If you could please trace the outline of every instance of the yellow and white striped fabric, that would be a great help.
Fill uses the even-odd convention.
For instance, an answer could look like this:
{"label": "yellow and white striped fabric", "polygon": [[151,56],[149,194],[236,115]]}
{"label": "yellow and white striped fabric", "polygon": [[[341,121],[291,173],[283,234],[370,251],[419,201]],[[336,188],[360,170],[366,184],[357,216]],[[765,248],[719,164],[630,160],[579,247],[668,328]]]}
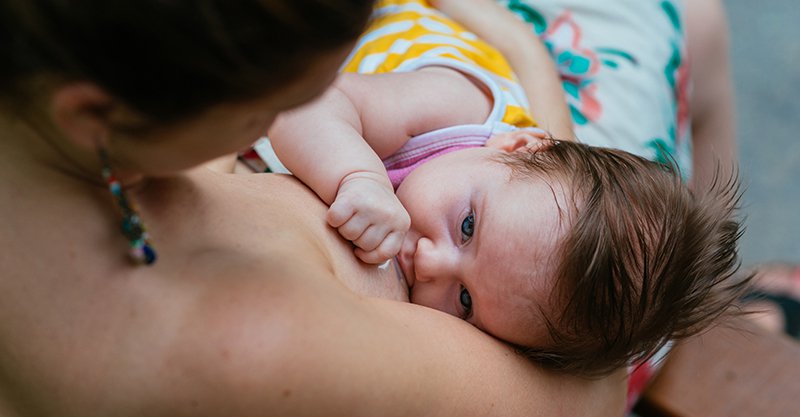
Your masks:
{"label": "yellow and white striped fabric", "polygon": [[505,58],[492,46],[481,40],[458,24],[430,6],[426,1],[414,0],[383,0],[378,2],[371,21],[366,31],[359,39],[353,51],[342,66],[341,71],[368,74],[411,71],[427,66],[447,66],[472,75],[483,81],[490,79],[495,88],[490,88],[494,95],[501,93],[502,97],[494,97],[495,101],[504,104],[501,122],[518,127],[537,126],[528,113],[528,103],[523,91]]}

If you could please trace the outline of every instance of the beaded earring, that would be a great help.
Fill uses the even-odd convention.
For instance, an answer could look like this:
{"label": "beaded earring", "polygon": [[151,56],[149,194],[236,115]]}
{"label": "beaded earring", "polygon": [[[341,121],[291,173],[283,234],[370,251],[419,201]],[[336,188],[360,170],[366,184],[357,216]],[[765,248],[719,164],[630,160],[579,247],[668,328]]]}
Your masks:
{"label": "beaded earring", "polygon": [[149,241],[149,236],[142,222],[140,217],[132,203],[123,189],[119,180],[115,177],[111,168],[108,156],[104,148],[98,148],[99,157],[102,164],[102,175],[121,212],[122,216],[121,228],[123,233],[129,241],[130,248],[129,255],[132,260],[138,264],[152,265],[157,259],[156,253]]}

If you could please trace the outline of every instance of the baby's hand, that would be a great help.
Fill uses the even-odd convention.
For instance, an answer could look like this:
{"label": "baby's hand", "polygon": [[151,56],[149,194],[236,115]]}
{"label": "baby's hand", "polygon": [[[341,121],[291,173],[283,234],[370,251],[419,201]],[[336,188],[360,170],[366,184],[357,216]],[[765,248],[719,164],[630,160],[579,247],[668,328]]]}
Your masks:
{"label": "baby's hand", "polygon": [[371,264],[381,264],[395,256],[399,252],[404,237],[410,226],[410,218],[407,212],[395,195],[388,178],[377,173],[365,172],[357,172],[347,175],[342,181],[335,200],[327,212],[327,221],[332,227],[336,228],[343,237],[353,242],[357,247],[354,252],[363,262]]}

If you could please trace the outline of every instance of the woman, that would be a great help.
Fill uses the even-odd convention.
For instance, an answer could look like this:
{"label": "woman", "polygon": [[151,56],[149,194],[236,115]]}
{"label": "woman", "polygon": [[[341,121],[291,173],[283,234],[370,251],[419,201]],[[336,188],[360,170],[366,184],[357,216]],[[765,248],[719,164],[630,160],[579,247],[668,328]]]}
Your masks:
{"label": "woman", "polygon": [[0,51],[8,63],[0,69],[0,215],[12,220],[0,236],[3,302],[0,307],[0,414],[5,416],[248,415],[620,415],[624,400],[624,376],[591,381],[553,375],[512,354],[510,349],[451,316],[406,303],[407,291],[393,271],[370,269],[355,261],[350,246],[324,224],[324,204],[295,180],[281,176],[235,176],[215,173],[197,165],[246,146],[267,128],[277,112],[312,99],[327,86],[370,11],[368,1],[150,2],[4,2],[0,9]]}

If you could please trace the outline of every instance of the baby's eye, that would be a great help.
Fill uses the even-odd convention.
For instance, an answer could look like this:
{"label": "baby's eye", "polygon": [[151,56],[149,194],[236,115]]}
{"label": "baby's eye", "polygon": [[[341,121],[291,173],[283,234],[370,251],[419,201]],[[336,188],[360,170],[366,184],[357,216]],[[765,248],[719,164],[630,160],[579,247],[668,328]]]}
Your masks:
{"label": "baby's eye", "polygon": [[462,308],[463,308],[463,312],[462,316],[465,320],[469,318],[472,314],[472,302],[470,294],[468,290],[462,286],[461,287],[459,297],[459,301]]}
{"label": "baby's eye", "polygon": [[470,212],[470,213],[462,222],[461,227],[461,231],[462,243],[468,242],[473,235],[475,223],[475,216],[474,212]]}

